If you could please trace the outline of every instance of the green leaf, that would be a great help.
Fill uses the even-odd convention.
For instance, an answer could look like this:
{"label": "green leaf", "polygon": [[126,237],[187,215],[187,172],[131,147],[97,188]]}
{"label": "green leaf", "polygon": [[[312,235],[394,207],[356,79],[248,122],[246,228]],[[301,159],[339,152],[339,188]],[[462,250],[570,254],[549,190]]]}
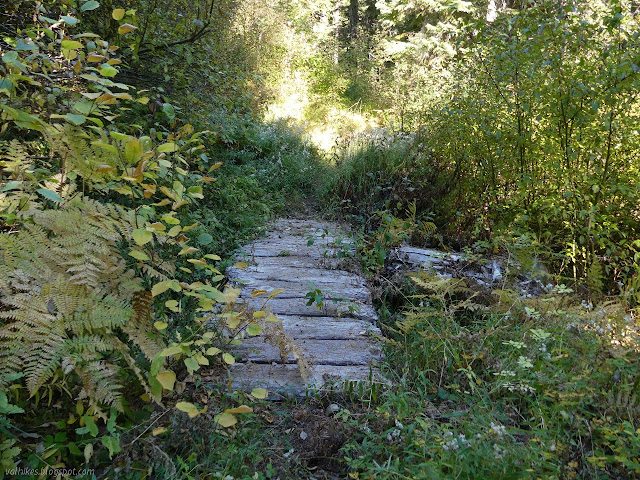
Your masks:
{"label": "green leaf", "polygon": [[67,445],[67,447],[72,455],[81,456],[82,454],[75,442],[69,442]]}
{"label": "green leaf", "polygon": [[72,40],[64,40],[61,42],[61,46],[63,49],[72,50],[76,50],[82,48],[83,48],[83,44],[81,42]]}
{"label": "green leaf", "polygon": [[87,101],[81,101],[77,102],[72,105],[73,109],[80,113],[84,115],[88,115],[96,108],[93,102]]}
{"label": "green leaf", "polygon": [[204,199],[204,197],[202,193],[202,187],[200,186],[193,186],[188,188],[187,192],[191,197],[195,198]]}
{"label": "green leaf", "polygon": [[18,39],[16,45],[15,49],[20,51],[31,50],[38,50],[38,47],[32,44],[25,43],[23,39]]}
{"label": "green leaf", "polygon": [[168,118],[169,120],[173,120],[175,117],[175,110],[173,106],[169,103],[164,103],[163,106],[163,110],[165,114]]}
{"label": "green leaf", "polygon": [[199,244],[204,246],[209,244],[213,241],[213,237],[209,234],[207,233],[203,233],[197,237],[197,240]]}
{"label": "green leaf", "polygon": [[93,417],[91,416],[86,415],[82,417],[89,432],[93,437],[95,437],[99,434],[98,428]]}
{"label": "green leaf", "polygon": [[68,113],[65,115],[65,119],[74,124],[78,126],[83,124],[86,120],[86,118],[84,115]]}
{"label": "green leaf", "polygon": [[251,394],[254,398],[259,399],[263,399],[267,397],[268,393],[267,389],[261,388],[254,388],[251,392]]}
{"label": "green leaf", "polygon": [[143,152],[142,145],[138,139],[133,138],[125,145],[125,157],[126,161],[130,164],[134,164],[138,162],[142,156]]}
{"label": "green leaf", "polygon": [[111,66],[107,64],[102,64],[100,68],[99,72],[101,76],[110,78],[115,76],[118,72],[118,70]]}
{"label": "green leaf", "polygon": [[72,26],[77,24],[79,20],[76,18],[72,16],[68,16],[64,15],[66,16],[61,16],[62,21],[67,24]]}
{"label": "green leaf", "polygon": [[84,455],[85,463],[89,463],[90,460],[93,454],[93,444],[88,442],[85,446],[83,453]]}
{"label": "green leaf", "polygon": [[61,203],[62,201],[61,197],[55,192],[52,191],[48,189],[40,188],[42,189],[37,189],[36,192],[44,197],[49,200],[53,201],[57,203]]}
{"label": "green leaf", "polygon": [[103,436],[101,439],[101,443],[108,449],[109,453],[109,458],[112,459],[114,454],[120,453],[121,449],[119,442],[119,438],[112,436]]}
{"label": "green leaf", "polygon": [[152,232],[142,229],[133,229],[132,236],[135,242],[139,245],[144,245],[152,240],[153,236]]}
{"label": "green leaf", "polygon": [[184,360],[185,367],[186,366],[190,373],[199,370],[200,366],[197,361],[193,358],[189,357]]}
{"label": "green leaf", "polygon": [[99,147],[108,151],[115,154],[118,154],[118,151],[116,147],[110,144],[95,141],[91,143],[93,144],[92,145]]}
{"label": "green leaf", "polygon": [[253,324],[248,325],[246,331],[249,336],[255,336],[259,335],[262,331],[262,326],[258,324],[253,323]]}
{"label": "green leaf", "polygon": [[81,11],[89,11],[94,10],[100,6],[99,2],[92,0],[88,1],[81,6]]}
{"label": "green leaf", "polygon": [[13,181],[8,182],[2,190],[2,192],[8,191],[17,188],[24,182],[15,180]]}

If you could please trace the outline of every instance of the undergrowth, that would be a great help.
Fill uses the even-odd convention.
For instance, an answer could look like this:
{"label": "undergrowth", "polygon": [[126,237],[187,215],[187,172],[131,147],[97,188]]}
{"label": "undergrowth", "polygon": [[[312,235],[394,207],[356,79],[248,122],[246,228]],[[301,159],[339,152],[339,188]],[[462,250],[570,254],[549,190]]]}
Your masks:
{"label": "undergrowth", "polygon": [[521,298],[508,291],[495,291],[496,300],[489,310],[479,310],[460,281],[443,281],[418,273],[400,311],[384,319],[384,328],[388,333],[384,368],[392,384],[369,414],[352,417],[357,433],[342,449],[352,478],[582,478],[640,478],[639,370],[640,366],[637,320],[621,302],[607,301],[598,306],[577,303],[569,288],[561,285],[539,298]]}

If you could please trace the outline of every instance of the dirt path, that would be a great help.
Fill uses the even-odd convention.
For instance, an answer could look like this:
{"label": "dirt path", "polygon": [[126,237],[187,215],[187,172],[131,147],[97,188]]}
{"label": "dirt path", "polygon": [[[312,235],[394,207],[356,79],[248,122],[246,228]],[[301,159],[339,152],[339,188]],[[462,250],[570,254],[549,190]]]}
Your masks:
{"label": "dirt path", "polygon": [[[243,359],[231,367],[234,388],[248,389],[259,386],[284,395],[302,395],[308,388],[323,389],[341,385],[346,381],[377,381],[379,376],[375,364],[381,354],[381,348],[374,337],[381,332],[375,324],[377,318],[364,279],[357,275],[340,269],[340,255],[353,247],[343,242],[338,225],[314,220],[279,219],[266,236],[245,247],[237,259],[249,265],[243,270],[228,267],[227,274],[232,282],[242,287],[241,299],[245,300],[251,309],[262,310],[265,296],[252,298],[251,293],[257,290],[265,290],[270,294],[275,288],[285,290],[268,302],[264,309],[274,314],[282,323],[264,322],[264,332],[259,336],[246,339],[233,350]],[[309,292],[314,292],[316,301],[311,305],[307,305]]]}

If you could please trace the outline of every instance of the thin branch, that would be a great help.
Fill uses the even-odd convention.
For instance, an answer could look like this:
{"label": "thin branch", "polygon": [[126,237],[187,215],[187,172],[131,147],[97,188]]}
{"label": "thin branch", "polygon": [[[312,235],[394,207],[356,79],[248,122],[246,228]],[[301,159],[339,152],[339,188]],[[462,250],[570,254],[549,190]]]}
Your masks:
{"label": "thin branch", "polygon": [[196,41],[211,31],[207,29],[211,23],[208,22],[198,31],[194,33],[191,37],[177,41],[161,45],[155,46],[146,47],[139,50],[138,55],[143,55],[150,52],[155,51],[164,50],[169,48],[175,46],[183,44],[195,42]]}

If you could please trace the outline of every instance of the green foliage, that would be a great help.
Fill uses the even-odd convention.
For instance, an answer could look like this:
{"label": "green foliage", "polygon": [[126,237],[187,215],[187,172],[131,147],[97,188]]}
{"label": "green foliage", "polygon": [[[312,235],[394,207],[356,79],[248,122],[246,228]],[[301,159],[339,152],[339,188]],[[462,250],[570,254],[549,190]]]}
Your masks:
{"label": "green foliage", "polygon": [[436,279],[421,273],[412,278],[421,291],[407,298],[404,315],[386,319],[385,326],[390,333],[384,367],[395,385],[382,395],[381,403],[373,405],[371,414],[354,416],[357,435],[342,448],[352,476],[359,478],[599,478],[611,476],[630,478],[637,474],[638,388],[638,338],[633,326],[637,320],[627,315],[622,305],[611,302],[595,308],[575,305],[568,288],[560,286],[538,299],[526,299],[505,291],[493,292],[500,300],[485,314],[470,303],[469,290],[453,279]]}

